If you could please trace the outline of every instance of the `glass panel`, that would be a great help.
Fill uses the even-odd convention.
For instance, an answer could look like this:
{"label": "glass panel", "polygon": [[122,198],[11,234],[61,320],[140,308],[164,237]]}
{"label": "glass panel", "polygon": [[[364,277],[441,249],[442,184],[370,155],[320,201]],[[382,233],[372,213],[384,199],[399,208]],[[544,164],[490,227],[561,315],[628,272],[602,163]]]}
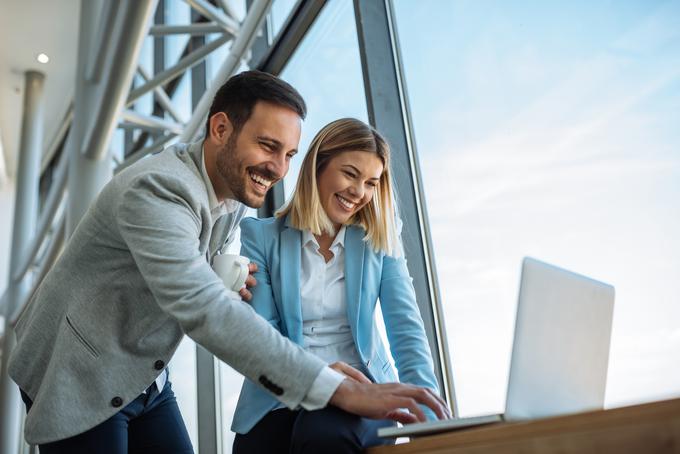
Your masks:
{"label": "glass panel", "polygon": [[242,375],[223,362],[217,361],[219,365],[219,384],[220,388],[221,418],[222,453],[231,453],[234,439],[235,433],[230,430],[241,387],[244,379]]}
{"label": "glass panel", "polygon": [[463,415],[503,411],[511,347],[521,259],[527,254],[615,285],[617,291],[606,403],[608,407],[680,394],[680,305],[677,298],[680,293],[680,167],[678,113],[680,106],[680,7],[676,2],[639,1],[611,4],[585,2],[547,3],[431,1],[425,9],[416,2],[395,0],[396,17],[416,136],[460,410]]}
{"label": "glass panel", "polygon": [[294,188],[302,160],[313,137],[324,125],[336,119],[344,117],[354,117],[364,121],[368,121],[358,45],[352,2],[333,0],[326,5],[302,42],[282,72],[281,77],[297,89],[305,99],[308,109],[308,115],[304,123],[298,155],[292,160],[289,172],[284,181],[286,197],[290,196]]}
{"label": "glass panel", "polygon": [[298,0],[274,0],[271,7],[269,21],[271,30],[270,33],[270,38],[274,38],[280,31],[291,12],[296,4]]}
{"label": "glass panel", "polygon": [[196,367],[196,343],[185,335],[175,354],[169,364],[169,378],[178,403],[179,408],[192,442],[195,452],[199,451],[198,440],[197,409],[197,390]]}

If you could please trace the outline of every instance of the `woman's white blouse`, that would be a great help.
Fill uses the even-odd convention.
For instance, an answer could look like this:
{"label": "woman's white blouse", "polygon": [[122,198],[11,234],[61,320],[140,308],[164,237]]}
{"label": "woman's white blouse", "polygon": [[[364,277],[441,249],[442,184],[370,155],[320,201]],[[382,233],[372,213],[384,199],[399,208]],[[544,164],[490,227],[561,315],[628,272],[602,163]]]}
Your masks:
{"label": "woman's white blouse", "polygon": [[343,361],[362,371],[363,366],[353,338],[347,316],[344,243],[345,227],[343,226],[336,236],[330,247],[333,256],[327,264],[318,249],[319,245],[312,232],[303,231],[301,261],[300,285],[304,348],[330,364],[336,361]]}

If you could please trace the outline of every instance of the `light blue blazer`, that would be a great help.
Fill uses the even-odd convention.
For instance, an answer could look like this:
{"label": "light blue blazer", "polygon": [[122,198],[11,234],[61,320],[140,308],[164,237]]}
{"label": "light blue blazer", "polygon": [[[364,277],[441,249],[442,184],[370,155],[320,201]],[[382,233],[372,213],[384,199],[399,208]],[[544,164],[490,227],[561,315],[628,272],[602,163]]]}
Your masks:
{"label": "light blue blazer", "polygon": [[[430,351],[405,259],[387,256],[381,252],[377,253],[364,241],[365,231],[359,226],[347,226],[345,240],[345,278],[347,301],[347,315],[356,347],[370,379],[378,383],[401,381],[438,390]],[[260,268],[255,275],[258,284],[251,290],[253,295],[251,303],[256,312],[266,319],[284,335],[299,345],[303,345],[300,293],[301,248],[302,232],[289,225],[286,218],[269,218],[265,219],[245,218],[241,224],[241,255],[248,257]],[[231,429],[238,433],[246,433],[264,416],[280,404],[257,384],[246,379],[241,390]],[[386,348],[381,339],[373,317],[378,298],[380,300],[388,339],[399,376],[399,380],[389,360]],[[435,416],[429,409],[425,409],[432,420]]]}

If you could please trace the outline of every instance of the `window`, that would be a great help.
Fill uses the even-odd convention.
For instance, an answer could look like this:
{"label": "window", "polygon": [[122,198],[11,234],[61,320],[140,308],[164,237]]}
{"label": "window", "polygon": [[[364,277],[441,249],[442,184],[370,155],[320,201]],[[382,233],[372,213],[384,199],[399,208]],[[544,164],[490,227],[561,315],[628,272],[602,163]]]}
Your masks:
{"label": "window", "polygon": [[292,160],[289,172],[284,181],[286,198],[292,194],[303,158],[312,139],[319,130],[328,123],[341,117],[354,117],[367,122],[367,114],[354,16],[351,1],[333,0],[326,5],[280,76],[300,92],[307,103],[308,115],[304,123],[298,155]]}
{"label": "window", "polygon": [[269,34],[271,39],[274,39],[281,30],[284,24],[297,2],[297,0],[274,0],[271,6],[269,18],[269,26],[270,30]]}
{"label": "window", "polygon": [[606,400],[607,407],[661,398],[680,393],[680,367],[676,357],[680,347],[680,239],[680,161],[677,113],[680,109],[680,26],[680,9],[676,3],[653,1],[606,4],[433,1],[424,9],[415,2],[395,0],[395,11],[421,169],[460,413],[464,415],[503,411],[522,256],[529,255],[615,285],[617,291]]}

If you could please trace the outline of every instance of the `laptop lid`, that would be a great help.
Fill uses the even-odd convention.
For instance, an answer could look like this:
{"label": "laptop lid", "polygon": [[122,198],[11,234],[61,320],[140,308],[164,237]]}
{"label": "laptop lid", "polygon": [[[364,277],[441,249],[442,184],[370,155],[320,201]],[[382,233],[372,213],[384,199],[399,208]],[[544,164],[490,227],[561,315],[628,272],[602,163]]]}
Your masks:
{"label": "laptop lid", "polygon": [[425,435],[496,422],[530,419],[601,409],[604,402],[614,300],[614,290],[612,286],[528,257],[523,259],[505,414],[458,418],[382,428],[377,431],[380,437],[401,437]]}
{"label": "laptop lid", "polygon": [[612,286],[528,257],[523,260],[520,288],[504,420],[517,420],[553,416],[599,409],[603,408],[605,392],[615,292]]}

